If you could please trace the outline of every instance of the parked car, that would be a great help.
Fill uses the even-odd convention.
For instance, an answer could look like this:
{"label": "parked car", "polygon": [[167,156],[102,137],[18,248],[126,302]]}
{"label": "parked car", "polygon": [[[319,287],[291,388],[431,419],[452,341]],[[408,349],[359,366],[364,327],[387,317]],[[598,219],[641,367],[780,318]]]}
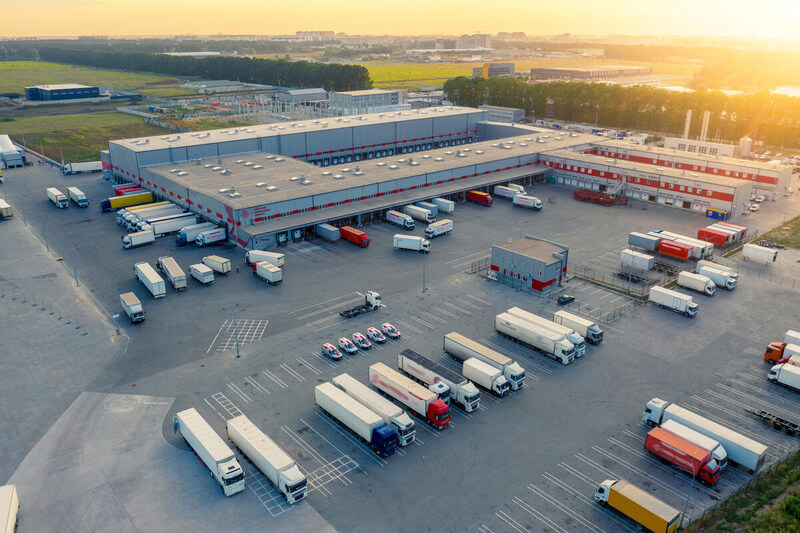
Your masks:
{"label": "parked car", "polygon": [[341,337],[338,341],[338,347],[345,352],[350,354],[354,354],[358,352],[358,349],[355,344],[346,337]]}
{"label": "parked car", "polygon": [[755,203],[749,206],[749,210],[753,212],[759,211],[760,207],[759,204]]}
{"label": "parked car", "polygon": [[560,296],[557,301],[558,305],[565,305],[570,303],[574,301],[575,297],[574,296],[565,294],[565,295]]}
{"label": "parked car", "polygon": [[381,326],[381,331],[389,337],[393,339],[397,339],[401,336],[399,331],[390,323],[383,323]]}
{"label": "parked car", "polygon": [[755,199],[755,201],[760,203],[765,201],[766,197],[763,195],[757,195]]}
{"label": "parked car", "polygon": [[341,360],[342,356],[341,352],[332,344],[326,342],[322,347],[322,354],[334,360]]}
{"label": "parked car", "polygon": [[355,332],[352,336],[352,340],[358,347],[365,350],[369,349],[373,346],[368,339],[360,332]]}
{"label": "parked car", "polygon": [[754,202],[756,198],[756,194],[755,193],[751,193],[749,200],[752,202]]}
{"label": "parked car", "polygon": [[386,341],[386,337],[377,328],[373,327],[369,327],[367,330],[367,335],[371,341],[380,344],[384,343]]}

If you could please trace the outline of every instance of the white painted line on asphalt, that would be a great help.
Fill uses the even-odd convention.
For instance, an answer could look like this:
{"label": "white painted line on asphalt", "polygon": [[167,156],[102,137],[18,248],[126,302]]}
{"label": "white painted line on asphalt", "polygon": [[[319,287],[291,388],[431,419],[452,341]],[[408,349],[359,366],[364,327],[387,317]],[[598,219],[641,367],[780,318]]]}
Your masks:
{"label": "white painted line on asphalt", "polygon": [[327,365],[333,368],[337,367],[336,366],[333,362],[324,357],[320,354],[317,352],[312,352],[312,356],[313,355]]}
{"label": "white painted line on asphalt", "polygon": [[221,333],[222,331],[226,326],[229,320],[225,320],[219,330],[217,334],[212,341],[207,350],[206,354],[208,354],[214,345],[217,339]]}
{"label": "white painted line on asphalt", "polygon": [[232,382],[227,384],[228,389],[229,388],[244,401],[248,403],[252,402],[252,399],[237,386]]}
{"label": "white painted line on asphalt", "polygon": [[475,310],[481,310],[481,307],[480,307],[465,300],[460,298],[455,298],[455,300],[466,306],[471,308]]}
{"label": "white painted line on asphalt", "polygon": [[338,308],[346,306],[348,304],[355,303],[363,301],[361,297],[358,298],[352,298],[348,300],[335,304],[313,311],[307,313],[296,317],[295,316],[296,320],[303,320],[312,316]]}
{"label": "white painted line on asphalt", "polygon": [[468,316],[471,316],[471,313],[448,302],[444,302],[443,305],[447,306],[455,310]]}
{"label": "white painted line on asphalt", "polygon": [[[586,497],[582,492],[575,489],[570,485],[563,481],[557,480],[553,477],[550,479],[561,488],[571,494],[584,503],[589,507],[595,511],[599,508],[593,498]],[[616,522],[625,529],[635,533],[639,531],[638,529],[633,527],[627,522],[609,509],[600,507],[599,510],[608,517]],[[592,484],[595,490],[600,482],[593,482]],[[552,476],[549,473],[544,475]]]}
{"label": "white painted line on asphalt", "polygon": [[576,477],[580,480],[596,489],[599,485],[600,482],[590,478],[577,470],[573,467],[563,462],[559,462],[558,466],[569,473]]}
{"label": "white painted line on asphalt", "polygon": [[479,531],[481,531],[481,533],[494,533],[494,531],[489,528],[489,527],[482,523],[479,527]]}
{"label": "white painted line on asphalt", "polygon": [[339,315],[337,314],[331,314],[313,321],[311,322],[306,323],[306,326],[315,326],[331,319],[339,317]]}
{"label": "white painted line on asphalt", "polygon": [[[585,527],[597,533],[606,533],[605,531],[587,521],[578,513],[569,507],[563,504],[556,498],[544,490],[539,488],[533,484],[529,484],[527,488],[542,499],[558,509]],[[515,497],[517,505],[525,510],[529,509],[534,510],[533,507],[519,497]],[[554,527],[557,527],[565,533],[569,533],[564,529],[554,523]],[[555,478],[551,479],[547,477],[548,473],[544,473],[544,477],[552,482]],[[560,482],[555,484],[561,486]],[[549,518],[548,521],[552,522]]]}
{"label": "white painted line on asphalt", "polygon": [[268,394],[271,394],[269,390],[268,390],[256,380],[253,377],[249,376],[245,376],[245,380],[258,390],[259,390]]}
{"label": "white painted line on asphalt", "polygon": [[456,263],[463,262],[469,258],[482,254],[486,254],[492,252],[488,248],[487,250],[483,250],[470,254],[461,257],[442,263],[444,265],[448,265]]}
{"label": "white painted line on asphalt", "polygon": [[302,376],[287,365],[285,363],[281,363],[280,366],[282,368],[289,374],[300,382],[302,382],[306,380],[306,378]]}
{"label": "white painted line on asphalt", "polygon": [[[797,409],[786,409],[775,405],[776,401],[785,402],[786,399],[774,396],[767,392],[758,391],[765,395],[772,396],[775,401],[769,402],[765,402],[763,398],[758,398],[747,393],[737,390],[722,383],[717,383],[716,386],[728,392],[742,396],[754,402],[761,404],[766,404],[766,410],[774,413],[775,414],[781,414],[781,413],[790,417],[797,417]],[[731,379],[732,382],[737,380]],[[746,386],[748,384],[741,383]]]}
{"label": "white painted line on asphalt", "polygon": [[495,513],[496,516],[505,522],[519,533],[527,533],[527,528],[525,528],[506,513],[501,510]]}
{"label": "white painted line on asphalt", "polygon": [[347,294],[334,298],[322,302],[318,302],[314,304],[288,312],[289,316],[290,315],[297,313],[310,309],[319,305],[324,305],[324,304],[350,297],[353,293],[347,293]]}
{"label": "white painted line on asphalt", "polygon": [[270,371],[265,369],[266,370],[262,370],[262,373],[268,377],[280,387],[284,389],[288,389],[288,385]]}
{"label": "white painted line on asphalt", "polygon": [[619,296],[613,300],[612,300],[608,303],[612,304],[624,298],[623,296]]}
{"label": "white painted line on asphalt", "polygon": [[302,358],[297,356],[296,360],[307,367],[307,368],[317,375],[321,375],[322,372],[311,364],[306,361]]}
{"label": "white painted line on asphalt", "polygon": [[212,399],[214,399],[231,417],[235,417],[243,414],[221,391],[212,395]]}
{"label": "white painted line on asphalt", "polygon": [[208,400],[204,398],[204,402],[215,412],[224,420],[226,421],[227,419],[215,408],[213,406]]}
{"label": "white painted line on asphalt", "polygon": [[589,294],[589,296],[591,296],[595,294],[604,290],[605,289],[600,288]]}
{"label": "white painted line on asphalt", "polygon": [[408,315],[408,319],[409,318],[422,325],[432,330],[436,330],[436,326],[434,326],[427,322],[413,315]]}
{"label": "white painted line on asphalt", "polygon": [[[482,337],[479,342],[484,344],[505,355],[513,359],[519,359],[520,355],[515,353],[508,348],[500,346]],[[532,365],[543,372],[551,375],[554,372],[529,358],[526,358],[526,363]],[[521,346],[503,338],[499,337],[500,342],[508,343],[515,347],[521,347]],[[539,355],[538,353],[531,350],[528,351],[534,355]]]}
{"label": "white painted line on asphalt", "polygon": [[554,531],[565,533],[569,533],[568,531],[560,526],[541,512],[535,509],[520,498],[514,496],[511,501],[523,510],[538,520],[546,526]]}
{"label": "white painted line on asphalt", "polygon": [[492,302],[486,300],[474,295],[470,294],[466,294],[465,297],[478,301],[487,305],[492,305]]}
{"label": "white painted line on asphalt", "polygon": [[421,310],[420,313],[424,314],[431,319],[439,322],[443,324],[447,324],[447,321],[433,314],[426,311]]}
{"label": "white painted line on asphalt", "polygon": [[410,325],[402,321],[398,320],[396,322],[402,325],[406,328],[421,335],[422,333],[423,332]]}
{"label": "white painted line on asphalt", "polygon": [[454,319],[456,319],[460,318],[459,316],[451,313],[439,307],[434,306],[432,309],[433,309],[440,313],[450,317]]}
{"label": "white painted line on asphalt", "polygon": [[[734,378],[730,378],[730,381],[738,383],[744,387],[757,391],[760,395],[764,395],[791,405],[793,407],[792,414],[797,415],[797,411],[800,410],[800,397],[796,401],[794,397],[784,397],[769,391],[762,390],[757,387]],[[762,379],[761,383],[769,386],[770,387],[774,387],[774,385]]]}
{"label": "white painted line on asphalt", "polygon": [[[388,462],[374,453],[371,448],[360,440],[355,438],[352,434],[342,429],[338,424],[334,422],[327,416],[316,410],[315,414],[339,433],[347,440],[356,445],[357,448],[377,463],[381,467],[385,466]],[[337,448],[312,427],[309,425],[313,432],[338,450]]]}
{"label": "white painted line on asphalt", "polygon": [[[328,464],[328,461],[314,447],[309,444],[293,430],[287,426],[282,426],[282,430],[299,445],[308,452],[311,457],[322,465]],[[304,424],[308,425],[303,421]]]}

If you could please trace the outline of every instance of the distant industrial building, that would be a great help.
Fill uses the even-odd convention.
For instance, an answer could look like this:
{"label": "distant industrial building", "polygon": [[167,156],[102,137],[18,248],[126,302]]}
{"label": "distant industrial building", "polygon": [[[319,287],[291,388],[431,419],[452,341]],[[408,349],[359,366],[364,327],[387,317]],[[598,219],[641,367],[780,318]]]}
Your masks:
{"label": "distant industrial building", "polygon": [[673,138],[667,137],[664,142],[664,148],[674,150],[702,155],[732,157],[736,157],[736,148],[734,145],[709,142],[689,139]]}
{"label": "distant industrial building", "polygon": [[327,92],[321,88],[309,88],[307,89],[286,89],[282,90],[275,95],[276,100],[286,103],[304,103],[325,101],[328,97]]}
{"label": "distant industrial building", "polygon": [[480,105],[479,109],[487,111],[487,119],[490,121],[510,123],[517,123],[521,121],[525,118],[525,110],[520,108],[500,107],[501,106]]}
{"label": "distant industrial building", "polygon": [[24,166],[25,162],[24,151],[18,147],[13,143],[8,135],[0,135],[0,168],[10,168]]}
{"label": "distant industrial building", "polygon": [[405,99],[405,91],[399,90],[367,89],[363,90],[340,92],[331,92],[329,96],[329,108],[338,112],[342,115],[349,115],[398,111],[411,108]]}
{"label": "distant industrial building", "polygon": [[259,84],[245,83],[237,81],[225,80],[204,80],[202,81],[195,81],[184,83],[181,87],[197,90],[199,93],[213,95],[211,94],[238,92],[251,91],[262,91],[272,89],[272,86]]}
{"label": "distant industrial building", "polygon": [[28,87],[25,88],[26,99],[30,101],[49,101],[79,99],[90,98],[96,98],[100,96],[100,92],[99,87],[74,84],[56,84],[52,85],[43,85]]}
{"label": "distant industrial building", "polygon": [[558,286],[566,274],[568,263],[569,248],[565,246],[531,236],[506,243],[492,246],[491,263],[491,269],[501,281],[513,285],[543,292]]}
{"label": "distant industrial building", "polygon": [[496,62],[494,63],[484,63],[482,67],[474,67],[472,77],[476,78],[505,77],[514,76],[515,72],[515,63],[500,63]]}
{"label": "distant industrial building", "polygon": [[457,49],[491,49],[491,35],[487,34],[474,34],[472,35],[462,35],[458,40],[457,45]]}
{"label": "distant industrial building", "polygon": [[652,73],[652,67],[617,66],[577,66],[573,67],[562,67],[532,68],[530,72],[532,76],[537,78],[560,79],[589,80],[610,80],[629,77],[648,75]]}
{"label": "distant industrial building", "polygon": [[496,39],[500,41],[522,41],[527,39],[527,36],[525,32],[498,32]]}
{"label": "distant industrial building", "polygon": [[297,40],[317,42],[318,41],[327,41],[335,39],[335,31],[297,31],[296,36]]}

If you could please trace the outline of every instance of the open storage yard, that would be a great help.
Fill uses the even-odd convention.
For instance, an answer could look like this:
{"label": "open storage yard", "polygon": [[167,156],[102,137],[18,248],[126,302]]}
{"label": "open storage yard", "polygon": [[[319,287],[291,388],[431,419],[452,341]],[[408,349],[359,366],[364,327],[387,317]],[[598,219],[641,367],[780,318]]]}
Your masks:
{"label": "open storage yard", "polygon": [[[625,247],[628,232],[663,228],[691,235],[709,223],[703,216],[662,206],[606,207],[573,201],[571,190],[554,185],[533,185],[528,192],[548,201],[540,212],[512,207],[510,200],[497,198],[490,209],[470,202],[455,205],[453,233],[432,240],[429,255],[395,251],[391,239],[403,229],[385,223],[362,226],[372,240],[368,248],[313,239],[275,250],[285,254],[284,280],[271,286],[253,277],[240,248],[176,246],[174,235],[162,237],[149,246],[123,251],[114,213],[100,214],[96,204],[112,194],[110,183],[95,175],[64,176],[49,168],[31,167],[5,172],[3,188],[16,216],[0,224],[0,244],[7,246],[18,232],[34,231],[67,273],[65,285],[50,285],[55,275],[40,274],[50,293],[30,283],[26,257],[4,258],[0,319],[25,318],[4,337],[13,350],[52,330],[70,344],[79,335],[30,301],[50,309],[56,293],[73,294],[73,273],[90,298],[58,305],[96,308],[101,318],[82,318],[86,352],[59,358],[60,346],[39,343],[29,365],[9,368],[2,379],[14,390],[2,400],[8,412],[26,412],[30,405],[60,404],[61,420],[39,410],[3,420],[0,471],[17,484],[22,504],[20,531],[47,531],[65,524],[119,524],[121,530],[158,530],[167,522],[177,530],[304,530],[380,531],[574,532],[634,532],[637,524],[593,501],[596,487],[604,479],[625,479],[686,514],[684,524],[705,514],[800,446],[800,439],[770,428],[745,409],[764,409],[800,423],[800,394],[767,382],[764,347],[798,325],[795,306],[800,290],[757,275],[758,270],[797,276],[795,260],[744,269],[735,290],[694,297],[701,307],[694,320],[651,306],[636,306],[624,295],[572,277],[559,292],[545,298],[466,272],[490,253],[490,246],[531,234],[570,246],[570,266],[604,262]],[[416,441],[383,458],[314,406],[314,386],[345,372],[366,384],[369,366],[380,361],[396,369],[398,352],[410,348],[457,372],[461,366],[442,352],[443,336],[453,330],[514,359],[526,370],[525,386],[500,399],[481,389],[481,407],[470,414],[453,406],[451,426],[439,432],[417,419]],[[767,445],[766,463],[755,475],[729,464],[714,487],[703,486],[644,451],[643,408],[654,397],[672,401]],[[226,437],[225,421],[243,413],[290,454],[309,481],[306,500],[290,506],[249,461],[236,454],[245,472],[245,491],[228,499],[173,428],[173,414],[194,406],[220,437]],[[600,318],[605,340],[568,365],[561,365],[495,333],[494,315],[516,306],[550,319],[561,308],[555,298],[566,292],[576,297],[571,312]],[[171,255],[184,270],[211,254],[231,259],[233,270],[206,287],[190,278],[187,290],[156,299],[132,275],[133,264]],[[385,322],[395,324],[402,336],[334,362],[321,354],[322,345]],[[800,199],[788,197],[733,222],[764,229],[800,212]],[[88,209],[56,209],[44,194],[45,187],[79,186],[92,203]],[[120,313],[119,294],[131,291],[141,300],[147,319],[136,326],[120,316],[121,336],[115,335],[111,313]],[[338,312],[362,302],[366,290],[380,291],[384,308],[347,320]],[[68,364],[87,376],[50,383]],[[424,224],[406,234],[422,236]],[[174,516],[191,517],[178,525]]]}

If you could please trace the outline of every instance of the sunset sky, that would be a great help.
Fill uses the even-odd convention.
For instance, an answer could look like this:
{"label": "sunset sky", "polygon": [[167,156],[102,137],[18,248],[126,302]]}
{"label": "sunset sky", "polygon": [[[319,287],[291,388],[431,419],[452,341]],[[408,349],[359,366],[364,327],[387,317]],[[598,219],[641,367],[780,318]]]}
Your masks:
{"label": "sunset sky", "polygon": [[13,16],[0,29],[0,36],[139,35],[221,34],[292,34],[298,30],[330,30],[355,34],[459,34],[476,32],[521,31],[535,35],[554,34],[567,32],[584,34],[715,35],[799,40],[800,36],[800,0],[670,0],[659,2],[644,0],[617,0],[613,2],[594,0],[458,0],[383,2],[351,0],[192,0],[37,0],[13,4]]}

